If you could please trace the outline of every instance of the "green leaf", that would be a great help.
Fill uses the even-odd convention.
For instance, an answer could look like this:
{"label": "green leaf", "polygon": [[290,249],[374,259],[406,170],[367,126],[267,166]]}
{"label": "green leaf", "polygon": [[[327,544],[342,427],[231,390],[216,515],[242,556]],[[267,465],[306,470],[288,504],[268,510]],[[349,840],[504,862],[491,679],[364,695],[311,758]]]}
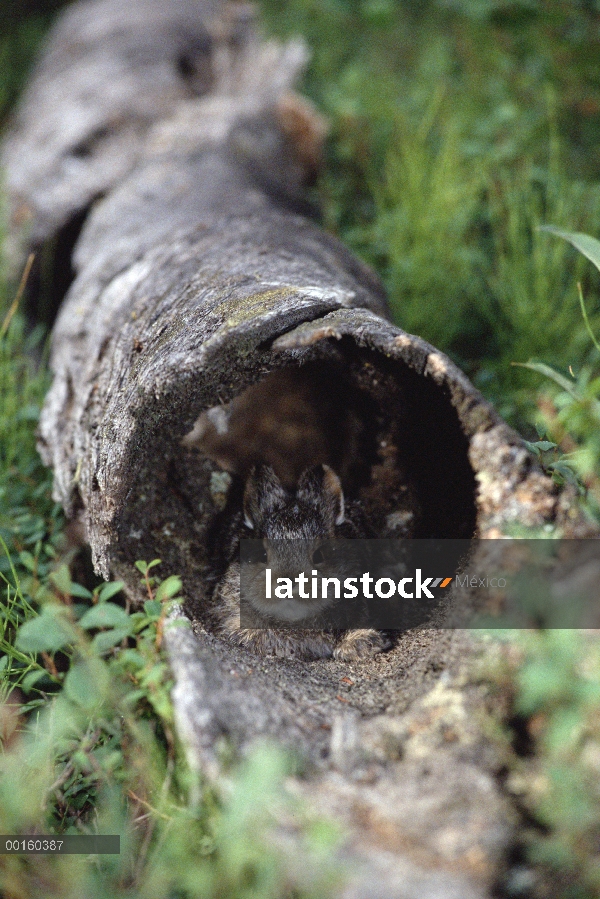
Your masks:
{"label": "green leaf", "polygon": [[138,701],[146,698],[146,691],[142,689],[135,690],[130,690],[123,699],[124,703],[128,706],[134,706]]}
{"label": "green leaf", "polygon": [[156,594],[156,600],[160,602],[166,599],[170,599],[181,591],[182,585],[181,579],[177,576],[173,575],[164,580],[157,589]]}
{"label": "green leaf", "polygon": [[72,702],[89,711],[98,705],[107,697],[110,679],[108,669],[104,662],[98,658],[82,659],[72,666],[66,676],[64,686],[65,693]]}
{"label": "green leaf", "polygon": [[160,602],[156,600],[147,600],[144,604],[144,610],[147,616],[152,617],[159,617],[161,613],[162,608]]}
{"label": "green leaf", "polygon": [[526,363],[520,363],[512,362],[511,365],[518,367],[523,367],[539,373],[552,380],[556,383],[578,401],[583,401],[568,379],[544,363],[530,362]]}
{"label": "green leaf", "polygon": [[21,687],[25,694],[28,694],[34,685],[41,679],[47,676],[48,672],[44,669],[38,669],[31,671],[24,677],[19,686]]}
{"label": "green leaf", "polygon": [[[578,250],[600,271],[600,241],[590,236],[583,233],[562,231],[551,226],[540,226],[541,230],[564,239]],[[600,352],[600,344],[595,336],[591,327],[585,306],[581,285],[578,285],[578,290],[581,309],[587,331],[596,349]]]}
{"label": "green leaf", "polygon": [[556,463],[552,463],[547,467],[551,470],[556,471],[566,476],[573,476],[575,473],[573,469],[569,463],[559,459]]}
{"label": "green leaf", "polygon": [[84,587],[76,583],[71,583],[70,588],[70,594],[75,597],[87,599],[92,599],[93,597],[92,593]]}
{"label": "green leaf", "polygon": [[543,452],[547,451],[551,449],[555,449],[558,445],[548,440],[541,440],[532,445],[534,445],[537,447]]}
{"label": "green leaf", "polygon": [[36,561],[34,557],[30,552],[26,551],[19,552],[19,561],[25,568],[31,572],[35,572],[36,566]]}
{"label": "green leaf", "polygon": [[102,654],[120,643],[131,634],[131,627],[122,627],[100,632],[94,636],[92,643],[92,647],[98,654]]}
{"label": "green leaf", "polygon": [[122,591],[125,585],[123,581],[119,581],[115,582],[110,582],[102,586],[98,593],[98,598],[100,602],[105,602]]}
{"label": "green leaf", "polygon": [[135,630],[138,630],[146,626],[148,622],[148,618],[147,614],[143,611],[138,611],[130,613],[130,620]]}
{"label": "green leaf", "polygon": [[585,490],[584,486],[578,480],[577,474],[568,462],[560,460],[549,465],[548,469],[552,474],[554,482],[561,486],[566,482],[576,487],[581,494]]}
{"label": "green leaf", "polygon": [[156,559],[148,563],[142,560],[135,562],[135,566],[143,575],[147,574],[149,570],[157,565],[161,564],[161,559]]}
{"label": "green leaf", "polygon": [[69,569],[66,564],[61,564],[50,576],[50,580],[61,593],[68,596],[71,595],[72,586]]}
{"label": "green leaf", "polygon": [[127,627],[131,628],[129,616],[125,610],[113,603],[107,602],[95,606],[88,610],[80,620],[80,624],[84,629],[101,628]]}
{"label": "green leaf", "polygon": [[577,232],[570,232],[546,225],[540,226],[540,230],[561,238],[567,241],[584,255],[590,261],[594,264],[596,268],[600,271],[600,241],[595,238],[583,233]]}
{"label": "green leaf", "polygon": [[24,652],[54,652],[76,641],[76,632],[68,621],[62,615],[52,612],[46,606],[39,616],[24,623],[20,628],[15,641],[16,648]]}
{"label": "green leaf", "polygon": [[146,664],[146,661],[143,655],[136,649],[127,648],[120,653],[119,660],[122,666],[129,670],[137,671],[144,668]]}
{"label": "green leaf", "polygon": [[545,452],[549,450],[557,448],[557,444],[547,440],[541,440],[534,442],[523,440],[528,449],[536,455],[539,456],[541,452]]}

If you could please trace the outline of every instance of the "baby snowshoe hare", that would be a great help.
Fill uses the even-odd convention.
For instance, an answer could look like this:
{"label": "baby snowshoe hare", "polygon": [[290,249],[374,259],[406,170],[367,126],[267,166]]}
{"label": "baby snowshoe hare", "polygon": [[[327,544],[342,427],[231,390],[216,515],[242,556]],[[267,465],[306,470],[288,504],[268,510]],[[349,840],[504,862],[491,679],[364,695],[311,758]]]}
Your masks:
{"label": "baby snowshoe hare", "polygon": [[[332,657],[339,660],[352,661],[370,657],[387,648],[388,644],[382,633],[372,629],[327,630],[310,628],[328,602],[294,588],[292,596],[274,600],[265,595],[265,566],[270,569],[274,584],[280,578],[289,578],[290,584],[299,571],[310,577],[313,570],[322,568],[319,544],[337,537],[352,538],[368,536],[357,522],[358,512],[354,515],[345,502],[340,480],[331,467],[321,464],[308,468],[301,474],[295,487],[285,486],[270,465],[261,464],[253,467],[246,481],[242,509],[231,527],[230,563],[216,590],[213,614],[220,632],[231,642],[261,654],[281,657],[310,659]],[[262,541],[266,554],[261,563],[254,566],[250,564],[244,576],[244,619],[258,626],[240,627],[240,581],[239,540],[244,537]],[[285,621],[288,627],[271,626],[278,621]]]}

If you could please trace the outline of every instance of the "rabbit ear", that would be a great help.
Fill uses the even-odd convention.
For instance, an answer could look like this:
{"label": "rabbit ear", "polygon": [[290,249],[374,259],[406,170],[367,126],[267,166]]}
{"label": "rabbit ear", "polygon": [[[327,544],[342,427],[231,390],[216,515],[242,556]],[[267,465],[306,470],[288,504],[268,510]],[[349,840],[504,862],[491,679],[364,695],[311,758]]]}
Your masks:
{"label": "rabbit ear", "polygon": [[277,510],[283,506],[287,498],[287,494],[273,468],[268,465],[259,465],[252,468],[248,477],[244,493],[243,509],[244,513],[244,522],[248,528],[254,529]]}
{"label": "rabbit ear", "polygon": [[341,525],[345,519],[345,509],[343,489],[339,478],[335,472],[328,465],[324,464],[322,467],[324,472],[323,483],[324,491],[336,502],[337,512],[335,522],[336,525]]}
{"label": "rabbit ear", "polygon": [[344,497],[340,480],[336,473],[327,464],[321,464],[304,471],[298,483],[297,494],[298,498],[305,501],[322,505],[324,499],[336,525],[341,524],[344,520]]}

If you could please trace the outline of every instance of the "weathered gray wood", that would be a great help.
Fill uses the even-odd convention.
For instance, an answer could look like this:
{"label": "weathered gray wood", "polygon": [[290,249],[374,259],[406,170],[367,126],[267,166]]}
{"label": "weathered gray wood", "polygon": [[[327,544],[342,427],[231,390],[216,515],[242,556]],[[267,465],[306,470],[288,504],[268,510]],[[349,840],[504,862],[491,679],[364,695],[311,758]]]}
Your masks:
{"label": "weathered gray wood", "polygon": [[[150,125],[170,114],[175,106],[190,95],[210,89],[216,75],[211,64],[210,49],[215,34],[217,4],[208,0],[145,0],[133,3],[96,1],[72,4],[62,15],[49,40],[18,111],[13,128],[6,141],[2,158],[14,225],[28,224],[27,237],[36,247],[58,232],[68,220],[116,183],[135,164]],[[184,76],[196,66],[200,72],[198,78]]]}
{"label": "weathered gray wood", "polygon": [[[494,777],[500,762],[476,723],[486,697],[464,677],[460,664],[478,651],[464,632],[423,631],[404,635],[391,652],[359,665],[260,658],[221,643],[208,629],[206,572],[211,563],[208,535],[224,501],[215,466],[179,444],[203,409],[229,400],[270,370],[312,359],[336,360],[371,394],[380,412],[378,427],[403,435],[404,464],[425,533],[446,536],[499,533],[513,520],[535,525],[566,520],[570,503],[537,468],[521,442],[445,355],[390,323],[379,281],[339,243],[298,214],[307,160],[283,125],[281,102],[305,57],[300,44],[279,48],[246,40],[212,60],[218,71],[207,94],[191,99],[173,63],[183,47],[200,46],[207,32],[226,45],[234,17],[216,6],[184,0],[95,0],[73,6],[55,33],[3,151],[15,229],[23,206],[32,228],[22,241],[35,245],[55,237],[68,219],[99,196],[74,250],[75,277],[54,328],[51,362],[54,380],[41,419],[40,451],[55,475],[55,494],[70,515],[81,515],[98,571],[123,577],[133,596],[138,588],[132,562],[161,557],[164,572],[180,572],[187,604],[164,634],[176,681],[174,699],[179,731],[193,765],[210,777],[219,777],[217,742],[225,735],[241,753],[266,736],[295,749],[307,760],[310,777],[295,786],[315,807],[333,811],[348,828],[348,852],[361,862],[345,893],[346,897],[488,897],[511,837],[514,816]],[[393,516],[395,496],[384,480],[394,474],[380,465],[371,502]]]}

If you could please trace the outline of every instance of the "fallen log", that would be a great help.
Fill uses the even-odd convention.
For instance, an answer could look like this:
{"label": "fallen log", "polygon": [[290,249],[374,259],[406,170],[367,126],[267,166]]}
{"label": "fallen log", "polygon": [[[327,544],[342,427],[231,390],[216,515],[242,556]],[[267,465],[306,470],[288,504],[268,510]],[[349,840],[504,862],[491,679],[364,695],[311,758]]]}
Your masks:
{"label": "fallen log", "polygon": [[[377,532],[390,535],[410,521],[409,536],[460,537],[501,532],[512,521],[539,526],[568,520],[571,499],[543,475],[521,441],[446,356],[390,322],[383,291],[376,277],[337,241],[308,221],[301,187],[313,168],[324,128],[310,107],[288,92],[306,56],[300,44],[277,47],[255,39],[246,7],[176,0],[96,0],[74,4],[57,27],[2,151],[12,212],[14,249],[64,244],[57,266],[72,265],[74,274],[52,334],[52,383],[40,424],[40,453],[54,472],[56,497],[70,516],[80,516],[99,573],[123,578],[134,597],[139,589],[132,562],[161,557],[164,570],[182,574],[185,600],[165,638],[176,682],[173,694],[179,731],[193,765],[209,777],[219,777],[218,746],[224,735],[242,754],[260,738],[270,737],[300,753],[312,775],[295,786],[316,806],[332,810],[348,828],[349,851],[361,862],[346,896],[488,897],[511,839],[514,815],[494,779],[500,763],[474,721],[485,700],[480,688],[469,684],[460,664],[479,650],[461,630],[405,633],[391,651],[355,666],[329,659],[311,662],[258,657],[223,642],[212,632],[207,612],[219,548],[210,540],[217,520],[241,502],[238,484],[214,462],[180,443],[204,411],[228,403],[271,372],[290,367],[320,365],[326,391],[339,370],[368,398],[373,410],[370,474],[353,488]],[[52,288],[59,297],[70,280],[62,275]]]}

